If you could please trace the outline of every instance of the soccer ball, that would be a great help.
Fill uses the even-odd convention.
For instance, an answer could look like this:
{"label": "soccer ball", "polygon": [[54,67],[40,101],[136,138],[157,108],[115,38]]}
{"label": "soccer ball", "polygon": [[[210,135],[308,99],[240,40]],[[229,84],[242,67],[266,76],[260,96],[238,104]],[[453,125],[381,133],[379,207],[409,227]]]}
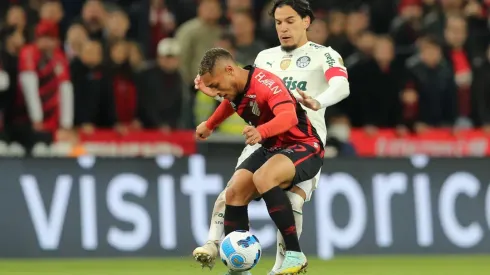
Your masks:
{"label": "soccer ball", "polygon": [[226,236],[223,240],[220,247],[220,256],[223,263],[232,271],[247,271],[252,269],[259,262],[261,255],[261,246],[257,237],[246,231],[234,231]]}

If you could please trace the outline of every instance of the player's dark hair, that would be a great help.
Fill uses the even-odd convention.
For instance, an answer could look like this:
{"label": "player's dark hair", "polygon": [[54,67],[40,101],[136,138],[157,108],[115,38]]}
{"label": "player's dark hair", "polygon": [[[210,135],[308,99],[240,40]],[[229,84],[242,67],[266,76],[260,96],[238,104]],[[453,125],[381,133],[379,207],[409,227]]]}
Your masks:
{"label": "player's dark hair", "polygon": [[275,0],[275,1],[272,8],[269,13],[270,16],[274,18],[274,15],[277,8],[280,8],[284,6],[289,6],[298,13],[301,18],[303,19],[309,16],[311,24],[314,21],[315,17],[312,9],[309,2],[306,0]]}
{"label": "player's dark hair", "polygon": [[439,38],[433,35],[425,35],[418,39],[417,43],[420,45],[422,44],[429,45],[436,47],[441,48],[443,44]]}
{"label": "player's dark hair", "polygon": [[212,73],[213,70],[218,60],[226,59],[227,60],[231,60],[235,61],[231,53],[226,50],[222,48],[212,48],[205,53],[201,61],[198,72],[201,76],[206,74],[207,73]]}

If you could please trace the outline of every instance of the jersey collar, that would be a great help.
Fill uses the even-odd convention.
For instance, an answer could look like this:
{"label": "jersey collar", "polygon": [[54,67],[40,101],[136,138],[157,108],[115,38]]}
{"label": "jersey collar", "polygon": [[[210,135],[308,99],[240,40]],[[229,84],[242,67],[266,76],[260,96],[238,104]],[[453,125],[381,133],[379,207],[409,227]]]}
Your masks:
{"label": "jersey collar", "polygon": [[247,77],[247,82],[243,91],[237,95],[237,96],[232,102],[235,109],[237,109],[243,99],[245,95],[248,91],[250,87],[252,78],[254,73],[255,67],[248,65],[250,66],[245,66],[244,69],[249,70],[248,79]]}

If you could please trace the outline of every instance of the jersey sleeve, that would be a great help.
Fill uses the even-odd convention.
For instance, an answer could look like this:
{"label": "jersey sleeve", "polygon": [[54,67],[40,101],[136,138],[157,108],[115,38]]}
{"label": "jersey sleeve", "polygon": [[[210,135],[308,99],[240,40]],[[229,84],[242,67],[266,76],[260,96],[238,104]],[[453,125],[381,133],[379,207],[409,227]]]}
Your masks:
{"label": "jersey sleeve", "polygon": [[58,52],[58,57],[60,69],[59,75],[58,75],[60,83],[67,81],[71,81],[70,71],[69,66],[69,64],[66,57],[65,56],[62,52]]}
{"label": "jersey sleeve", "polygon": [[27,46],[23,48],[22,48],[19,54],[19,58],[18,62],[19,72],[34,71],[36,70],[36,62],[35,57],[36,53],[34,47]]}
{"label": "jersey sleeve", "polygon": [[343,60],[339,53],[334,50],[330,48],[326,48],[322,53],[323,65],[323,69],[325,77],[327,82],[334,77],[341,77],[348,78],[347,70],[344,65]]}
{"label": "jersey sleeve", "polygon": [[266,98],[266,100],[272,112],[274,112],[274,109],[278,106],[284,104],[294,104],[294,102],[291,94],[288,90],[284,85],[279,85],[280,89],[268,90],[266,94],[265,92]]}

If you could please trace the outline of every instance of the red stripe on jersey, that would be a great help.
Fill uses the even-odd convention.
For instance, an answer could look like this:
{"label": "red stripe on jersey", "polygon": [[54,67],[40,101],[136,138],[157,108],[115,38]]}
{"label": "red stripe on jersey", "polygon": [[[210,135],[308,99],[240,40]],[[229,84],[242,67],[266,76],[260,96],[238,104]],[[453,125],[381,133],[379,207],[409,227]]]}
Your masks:
{"label": "red stripe on jersey", "polygon": [[342,77],[348,78],[348,75],[346,69],[339,67],[332,67],[325,72],[325,77],[327,81],[327,82],[332,78],[337,76]]}
{"label": "red stripe on jersey", "polygon": [[314,153],[310,153],[310,154],[300,159],[295,162],[294,161],[294,166],[296,166],[300,164],[306,160],[316,154]]}

